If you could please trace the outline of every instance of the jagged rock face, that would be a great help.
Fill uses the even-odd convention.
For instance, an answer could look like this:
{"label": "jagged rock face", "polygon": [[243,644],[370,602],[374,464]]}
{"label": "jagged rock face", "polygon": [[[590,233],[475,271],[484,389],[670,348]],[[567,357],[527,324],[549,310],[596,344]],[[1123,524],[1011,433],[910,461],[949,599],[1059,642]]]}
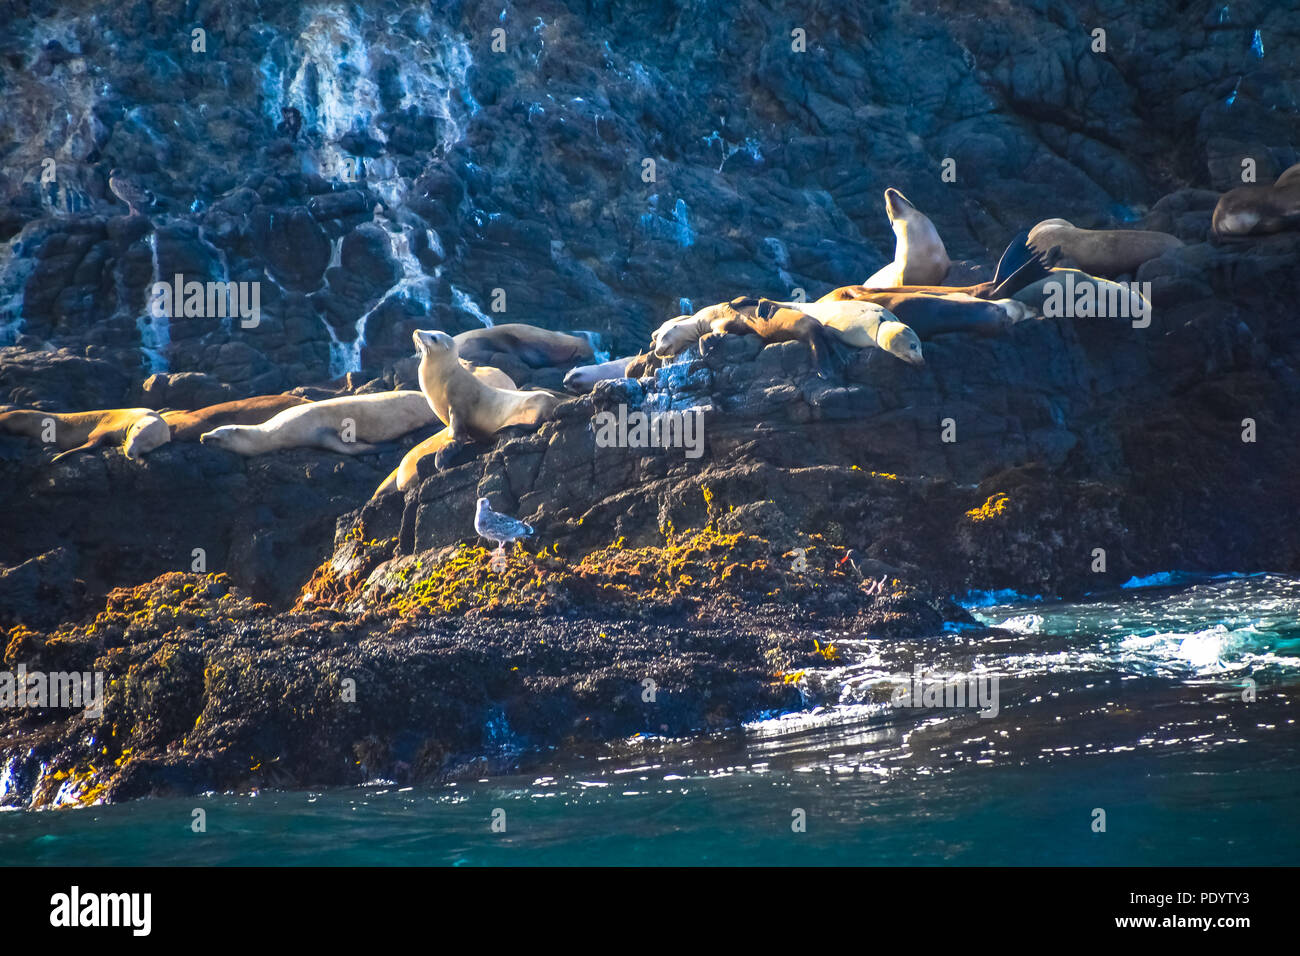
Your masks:
{"label": "jagged rock face", "polygon": [[[139,464],[106,450],[52,467],[22,439],[0,438],[0,493],[9,518],[0,551],[17,607],[54,591],[95,593],[190,565],[194,547],[259,598],[287,604],[328,551],[335,527],[382,529],[405,555],[465,538],[478,494],[534,522],[542,535],[578,549],[713,519],[780,535],[835,524],[844,542],[887,564],[921,566],[945,585],[1087,587],[1073,555],[1109,546],[1112,568],[1290,566],[1296,555],[1288,485],[1297,384],[1297,242],[1289,235],[1221,245],[1206,242],[1213,202],[1252,158],[1261,183],[1297,159],[1296,62],[1279,55],[1300,33],[1295,13],[1261,1],[1188,12],[1175,3],[1052,5],[885,3],[801,13],[703,3],[633,13],[605,4],[438,8],[393,2],[356,7],[241,1],[206,8],[88,5],[71,15],[24,6],[0,37],[0,127],[12,132],[0,164],[0,344],[0,401],[69,410],[123,405],[194,406],[348,376],[362,390],[413,384],[410,329],[463,330],[490,319],[600,332],[615,355],[643,348],[648,330],[669,315],[743,292],[813,296],[868,275],[893,255],[880,191],[897,185],[936,223],[952,257],[987,269],[1015,231],[1057,215],[1084,227],[1143,223],[1189,243],[1141,268],[1157,307],[1149,330],[1068,319],[1022,326],[1002,340],[945,337],[928,345],[924,370],[865,353],[827,383],[810,378],[803,347],[735,339],[704,363],[690,356],[654,381],[570,404],[536,435],[508,437],[443,473],[354,515],[403,451],[349,461],[305,450],[247,462],[197,445],[167,445]],[[597,409],[649,401],[708,406],[703,458],[596,447],[590,421]],[[260,283],[259,322],[179,314],[162,323],[145,312],[152,282],[173,277]],[[111,168],[156,198],[133,217],[107,188]],[[1238,440],[1245,417],[1260,423],[1258,444]],[[56,180],[41,183],[44,158],[55,159]],[[940,441],[943,419],[953,419],[957,441]]]}
{"label": "jagged rock face", "polygon": [[[1295,12],[1258,0],[1190,12],[1175,2],[1036,4],[1010,11],[999,3],[862,3],[803,13],[703,3],[633,12],[608,4],[434,5],[394,2],[355,6],[238,0],[209,7],[85,4],[72,13],[25,7],[12,14],[0,45],[0,127],[11,131],[0,165],[0,340],[98,350],[137,382],[156,370],[210,372],[244,394],[286,388],[364,370],[370,378],[410,351],[410,329],[426,325],[456,332],[490,318],[605,333],[616,354],[634,350],[663,317],[747,290],[786,298],[796,286],[814,295],[871,273],[893,254],[879,194],[895,184],[936,221],[954,259],[989,260],[1017,230],[1054,215],[1088,227],[1130,222],[1178,188],[1223,190],[1239,183],[1242,157],[1254,158],[1263,182],[1297,159],[1296,64],[1281,54],[1300,34]],[[189,279],[260,282],[262,320],[253,328],[218,318],[146,319],[150,283],[181,273]],[[110,167],[157,197],[144,216],[130,217],[106,187]],[[1187,239],[1204,239],[1207,220],[1173,214],[1166,225]],[[55,160],[56,180],[41,183],[44,159]],[[955,161],[955,183],[940,179],[947,158]],[[1105,28],[1105,52],[1094,52],[1096,28]]]}

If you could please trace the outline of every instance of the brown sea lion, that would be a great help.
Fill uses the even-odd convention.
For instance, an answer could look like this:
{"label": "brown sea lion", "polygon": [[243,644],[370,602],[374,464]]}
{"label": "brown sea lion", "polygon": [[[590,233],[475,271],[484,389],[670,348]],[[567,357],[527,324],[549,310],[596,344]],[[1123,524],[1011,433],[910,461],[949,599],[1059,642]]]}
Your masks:
{"label": "brown sea lion", "polygon": [[51,460],[57,461],[69,455],[106,444],[120,444],[126,457],[135,460],[171,440],[171,434],[165,420],[150,408],[127,408],[68,413],[60,413],[18,409],[0,412],[0,431],[27,436],[55,445],[63,451]]}
{"label": "brown sea lion", "polygon": [[161,417],[169,424],[173,441],[198,441],[203,433],[224,425],[253,425],[262,423],[285,409],[308,403],[307,399],[295,395],[280,394],[259,396],[216,404],[191,411],[181,410],[170,410],[161,412]]}
{"label": "brown sea lion", "polygon": [[507,323],[489,327],[473,329],[454,336],[460,357],[467,362],[490,363],[493,356],[500,353],[512,355],[532,368],[563,367],[590,361],[595,354],[591,343],[584,337],[540,328],[520,323]]}
{"label": "brown sea lion", "polygon": [[1225,238],[1274,233],[1286,230],[1300,228],[1300,164],[1296,164],[1284,171],[1272,185],[1260,184],[1241,186],[1224,193],[1217,202],[1212,219],[1212,231],[1216,238]]}
{"label": "brown sea lion", "polygon": [[200,442],[248,456],[258,455],[282,449],[314,447],[349,455],[381,451],[375,443],[391,441],[415,429],[431,424],[436,418],[421,393],[410,390],[332,398],[289,408],[258,425],[225,425],[203,434]]}
{"label": "brown sea lion", "polygon": [[814,371],[821,377],[828,377],[829,346],[824,325],[810,315],[771,300],[740,297],[728,303],[731,313],[717,318],[710,324],[710,330],[698,339],[701,356],[707,355],[720,336],[727,334],[755,334],[766,344],[793,341],[804,341],[811,349]]}
{"label": "brown sea lion", "polygon": [[1183,246],[1182,240],[1166,233],[1144,230],[1096,230],[1077,228],[1064,219],[1047,219],[1030,229],[1028,244],[1033,251],[1045,254],[1059,246],[1062,265],[1075,267],[1092,275],[1110,278],[1133,273],[1144,263],[1169,251]]}

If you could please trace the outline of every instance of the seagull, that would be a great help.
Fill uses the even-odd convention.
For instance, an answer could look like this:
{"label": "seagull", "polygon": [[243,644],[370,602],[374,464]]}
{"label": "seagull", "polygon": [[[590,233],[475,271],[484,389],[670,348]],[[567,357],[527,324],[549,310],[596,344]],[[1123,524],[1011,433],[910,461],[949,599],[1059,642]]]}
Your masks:
{"label": "seagull", "polygon": [[479,497],[477,501],[477,508],[474,525],[477,533],[482,537],[497,543],[496,555],[504,555],[505,544],[535,533],[530,525],[511,517],[492,510],[487,497]]}
{"label": "seagull", "polygon": [[110,171],[109,178],[109,188],[116,197],[128,205],[130,215],[139,215],[139,207],[152,205],[155,197],[150,191],[127,179],[120,169],[115,168]]}

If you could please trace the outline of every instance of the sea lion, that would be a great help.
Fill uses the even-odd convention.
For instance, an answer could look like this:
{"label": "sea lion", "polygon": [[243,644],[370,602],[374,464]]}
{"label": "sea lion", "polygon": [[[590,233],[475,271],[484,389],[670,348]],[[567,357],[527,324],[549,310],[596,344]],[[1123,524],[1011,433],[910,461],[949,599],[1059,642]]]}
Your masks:
{"label": "sea lion", "polygon": [[870,287],[895,287],[907,285],[932,285],[941,283],[952,263],[933,223],[896,189],[890,186],[884,193],[886,208],[896,238],[895,259],[865,280],[862,285]]}
{"label": "sea lion", "polygon": [[533,368],[556,367],[588,362],[594,357],[594,350],[589,340],[581,336],[552,331],[520,323],[509,323],[473,329],[454,336],[460,357],[468,362],[490,363],[493,354],[504,353],[512,355]]}
{"label": "sea lion", "polygon": [[709,330],[698,339],[700,354],[706,356],[719,336],[727,334],[755,334],[766,344],[790,341],[802,341],[810,346],[815,373],[823,378],[828,376],[826,365],[829,347],[825,328],[821,322],[796,308],[769,300],[740,297],[728,303],[731,312],[714,319]]}
{"label": "sea lion", "polygon": [[1032,317],[1033,311],[1025,304],[1014,299],[985,300],[964,293],[952,292],[941,294],[865,289],[861,287],[844,287],[826,295],[818,302],[859,301],[874,303],[885,308],[900,322],[911,328],[922,340],[948,332],[975,333],[990,336],[999,335],[1011,325]]}
{"label": "sea lion", "polygon": [[435,417],[422,393],[411,389],[390,392],[338,397],[289,408],[258,425],[226,425],[202,434],[200,440],[203,444],[216,446],[246,456],[255,456],[282,449],[314,447],[349,455],[363,454],[383,450],[375,443],[390,441],[434,421]]}
{"label": "sea lion", "polygon": [[444,428],[415,445],[404,456],[396,469],[389,474],[372,495],[372,500],[393,491],[404,492],[418,475],[418,463],[425,455],[436,454],[450,446],[452,442],[450,429]]}
{"label": "sea lion", "polygon": [[705,307],[690,315],[679,315],[662,323],[652,334],[652,352],[659,358],[669,358],[683,351],[698,341],[700,337],[710,331],[713,322],[717,319],[726,317],[732,313],[728,303],[723,302]]}
{"label": "sea lion", "polygon": [[[1141,317],[1150,315],[1150,302],[1135,288],[1135,284],[1124,284],[1093,276],[1077,269],[1054,268],[1042,279],[1016,292],[1013,297],[1017,300],[1030,306],[1041,314],[1046,314],[1048,299],[1054,295],[1059,296],[1065,288],[1068,276],[1071,289],[1077,290],[1088,284],[1093,285],[1093,301],[1115,303],[1114,312],[1117,317]],[[1054,289],[1052,284],[1056,284],[1059,288]]]}
{"label": "sea lion", "polygon": [[600,381],[627,377],[628,366],[640,356],[628,356],[595,365],[577,366],[568,372],[563,380],[564,388],[576,394],[586,394]]}
{"label": "sea lion", "polygon": [[125,408],[62,413],[18,409],[0,412],[0,431],[44,440],[49,419],[53,421],[53,443],[63,451],[51,460],[57,461],[69,455],[110,443],[120,443],[125,456],[134,461],[172,439],[166,422],[151,408]]}
{"label": "sea lion", "polygon": [[1184,245],[1180,239],[1166,233],[1143,230],[1099,230],[1081,229],[1062,219],[1049,219],[1040,222],[1029,231],[1028,246],[1036,252],[1046,255],[1053,247],[1060,247],[1062,265],[1072,266],[1094,275],[1110,278],[1133,273],[1145,262]]}
{"label": "sea lion", "polygon": [[1054,247],[1043,253],[1036,252],[1028,246],[1029,231],[1025,230],[1010,242],[999,261],[991,280],[966,286],[912,285],[889,288],[877,288],[865,285],[841,287],[821,299],[855,298],[866,292],[883,291],[904,293],[963,294],[982,299],[997,300],[1009,298],[1018,290],[1048,276],[1050,267],[1059,256],[1060,248]]}
{"label": "sea lion", "polygon": [[1300,227],[1300,163],[1286,169],[1272,185],[1260,184],[1241,186],[1224,193],[1217,202],[1212,219],[1212,232],[1216,238],[1225,238],[1274,233]]}
{"label": "sea lion", "polygon": [[876,303],[860,300],[804,302],[775,302],[763,299],[756,300],[736,299],[729,303],[739,311],[781,309],[795,311],[812,318],[832,333],[836,339],[856,348],[876,347],[912,365],[924,365],[924,359],[920,341],[915,331],[899,320],[887,309]]}
{"label": "sea lion", "polygon": [[181,410],[168,410],[160,413],[171,429],[171,440],[189,442],[198,441],[203,433],[224,425],[249,425],[260,424],[285,409],[308,403],[308,399],[288,394],[258,396],[216,404],[191,411]]}
{"label": "sea lion", "polygon": [[565,398],[547,391],[523,391],[502,389],[485,384],[463,368],[459,361],[457,344],[451,336],[439,331],[416,330],[411,335],[420,354],[419,378],[421,390],[434,414],[446,425],[453,441],[469,440],[485,441],[502,428],[515,425],[536,426]]}
{"label": "sea lion", "polygon": [[653,373],[663,366],[663,361],[651,351],[647,351],[632,358],[625,370],[625,377],[633,379],[642,378]]}

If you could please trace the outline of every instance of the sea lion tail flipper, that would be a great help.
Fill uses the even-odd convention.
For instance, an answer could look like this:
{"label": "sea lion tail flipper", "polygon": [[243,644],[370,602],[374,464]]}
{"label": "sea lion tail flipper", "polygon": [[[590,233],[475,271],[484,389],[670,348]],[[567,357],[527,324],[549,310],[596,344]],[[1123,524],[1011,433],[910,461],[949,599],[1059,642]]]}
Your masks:
{"label": "sea lion tail flipper", "polygon": [[1024,265],[1034,258],[1036,253],[1028,246],[1029,230],[1024,230],[1009,243],[999,261],[992,281],[996,285],[1003,282]]}
{"label": "sea lion tail flipper", "polygon": [[1000,279],[988,297],[993,300],[1009,298],[1028,286],[1050,276],[1051,268],[1060,257],[1060,247],[1056,246],[1045,252],[1034,254],[1011,274]]}

